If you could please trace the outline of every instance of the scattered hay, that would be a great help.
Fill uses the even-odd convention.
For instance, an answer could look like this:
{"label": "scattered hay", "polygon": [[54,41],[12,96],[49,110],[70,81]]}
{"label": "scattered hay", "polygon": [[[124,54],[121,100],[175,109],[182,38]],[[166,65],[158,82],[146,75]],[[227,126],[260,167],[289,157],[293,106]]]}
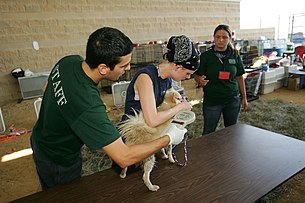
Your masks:
{"label": "scattered hay", "polygon": [[[249,104],[247,111],[240,114],[239,123],[247,124],[264,129],[274,132],[282,134],[299,139],[305,141],[305,107],[289,103],[286,103],[281,100],[255,100]],[[193,138],[201,136],[203,129],[203,122],[202,103],[201,103],[193,107],[193,110],[196,114],[196,121],[188,126],[188,131],[191,139]],[[218,130],[224,127],[222,117],[216,130]]]}
{"label": "scattered hay", "polygon": [[82,176],[86,176],[94,173],[97,172],[110,168],[112,164],[112,161],[108,156],[103,150],[90,150],[88,147],[84,146],[83,145],[82,151],[83,159],[82,172]]}
{"label": "scattered hay", "polygon": [[305,107],[293,104],[285,103],[280,100],[257,100],[250,103],[249,110],[248,108],[247,112],[241,113],[240,119],[240,123],[244,123],[264,129],[296,138],[301,140],[305,140]]}

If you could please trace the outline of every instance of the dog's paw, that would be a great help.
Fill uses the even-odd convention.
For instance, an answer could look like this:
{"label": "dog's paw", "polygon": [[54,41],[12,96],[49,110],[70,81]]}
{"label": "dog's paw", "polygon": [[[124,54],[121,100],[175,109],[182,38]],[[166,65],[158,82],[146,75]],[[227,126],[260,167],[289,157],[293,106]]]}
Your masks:
{"label": "dog's paw", "polygon": [[126,174],[120,174],[121,179],[122,178],[125,178],[126,176]]}
{"label": "dog's paw", "polygon": [[123,168],[120,174],[121,179],[122,178],[125,178],[127,173],[127,169],[128,167],[124,168]]}
{"label": "dog's paw", "polygon": [[173,157],[171,156],[169,156],[169,162],[171,163],[175,163],[175,161]]}
{"label": "dog's paw", "polygon": [[168,156],[164,148],[162,148],[161,151],[161,158],[164,159],[168,159]]}
{"label": "dog's paw", "polygon": [[157,191],[160,187],[157,185],[151,185],[148,189],[151,191]]}

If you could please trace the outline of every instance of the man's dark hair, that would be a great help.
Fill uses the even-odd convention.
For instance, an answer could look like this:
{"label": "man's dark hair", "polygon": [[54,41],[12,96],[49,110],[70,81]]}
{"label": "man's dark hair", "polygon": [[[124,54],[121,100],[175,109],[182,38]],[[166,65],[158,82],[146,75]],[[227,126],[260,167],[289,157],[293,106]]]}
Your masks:
{"label": "man's dark hair", "polygon": [[104,27],[97,30],[90,35],[87,44],[86,53],[86,57],[85,62],[89,65],[91,69],[97,68],[99,64],[104,64],[111,68],[109,70],[113,70],[116,65],[120,62],[120,57],[127,55],[131,53],[133,49],[133,44],[131,40],[123,33],[119,30],[114,28]]}

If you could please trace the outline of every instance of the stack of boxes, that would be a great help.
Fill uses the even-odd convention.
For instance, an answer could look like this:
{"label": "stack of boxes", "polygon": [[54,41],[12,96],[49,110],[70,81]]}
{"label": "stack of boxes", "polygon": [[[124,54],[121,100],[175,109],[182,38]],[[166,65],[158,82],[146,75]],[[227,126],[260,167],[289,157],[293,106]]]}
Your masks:
{"label": "stack of boxes", "polygon": [[[289,71],[296,70],[298,69],[297,65],[292,65],[288,66],[282,66],[275,68],[271,68],[267,71],[263,71],[262,73],[262,77],[260,93],[263,94],[267,94],[272,92],[275,90],[280,88],[284,86],[287,87],[288,85],[288,89],[295,89],[295,87],[296,85],[291,84],[293,83],[292,78],[289,77]],[[290,86],[289,88],[288,81],[290,81]],[[295,80],[297,81],[297,79],[293,79]]]}
{"label": "stack of boxes", "polygon": [[273,68],[271,69],[275,71],[276,82],[274,84],[274,90],[278,89],[284,86],[285,75],[285,71],[284,67],[280,66],[281,67]]}
{"label": "stack of boxes", "polygon": [[262,76],[260,92],[262,94],[267,94],[273,92],[275,89],[275,84],[277,81],[277,72],[275,70],[269,69],[268,71],[264,71],[262,72]]}

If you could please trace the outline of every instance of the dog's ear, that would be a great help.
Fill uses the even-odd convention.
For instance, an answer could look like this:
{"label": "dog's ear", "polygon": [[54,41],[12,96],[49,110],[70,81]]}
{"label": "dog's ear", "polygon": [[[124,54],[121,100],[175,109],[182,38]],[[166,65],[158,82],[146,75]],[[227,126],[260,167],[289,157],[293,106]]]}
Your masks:
{"label": "dog's ear", "polygon": [[182,98],[180,94],[178,92],[174,91],[172,92],[170,92],[169,99],[169,100],[171,104],[176,104],[174,105],[181,103],[182,99],[181,101]]}
{"label": "dog's ear", "polygon": [[176,104],[178,104],[182,102],[182,97],[180,93],[178,91],[174,90],[173,93],[173,97],[175,105]]}
{"label": "dog's ear", "polygon": [[170,95],[170,99],[171,103],[176,104],[177,104],[177,101],[175,92],[171,92]]}
{"label": "dog's ear", "polygon": [[167,104],[171,106],[173,106],[182,102],[182,97],[180,93],[172,88],[171,88],[167,90],[164,98],[163,104]]}

